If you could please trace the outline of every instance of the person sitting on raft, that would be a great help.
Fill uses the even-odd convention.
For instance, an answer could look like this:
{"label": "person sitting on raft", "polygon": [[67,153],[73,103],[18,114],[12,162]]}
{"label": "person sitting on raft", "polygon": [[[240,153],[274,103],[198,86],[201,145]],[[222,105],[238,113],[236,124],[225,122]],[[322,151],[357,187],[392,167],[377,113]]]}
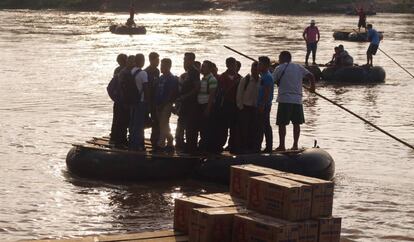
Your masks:
{"label": "person sitting on raft", "polygon": [[331,61],[330,61],[325,65],[330,66],[335,66],[337,61],[338,61],[339,55],[339,47],[337,46],[335,47],[334,48],[334,53],[332,57]]}
{"label": "person sitting on raft", "polygon": [[336,58],[335,66],[338,67],[346,67],[353,66],[353,57],[345,50],[343,45],[339,45],[338,47],[339,51],[338,58]]}
{"label": "person sitting on raft", "polygon": [[131,28],[131,27],[135,27],[136,25],[136,24],[134,20],[134,13],[135,15],[134,5],[135,4],[131,3],[129,13],[130,11],[130,16],[127,20],[126,24],[125,25]]}

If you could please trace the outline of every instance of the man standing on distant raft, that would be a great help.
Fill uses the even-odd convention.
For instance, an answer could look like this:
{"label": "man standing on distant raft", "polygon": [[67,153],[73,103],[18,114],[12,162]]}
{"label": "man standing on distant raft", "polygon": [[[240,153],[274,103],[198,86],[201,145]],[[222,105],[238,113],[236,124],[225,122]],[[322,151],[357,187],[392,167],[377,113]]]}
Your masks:
{"label": "man standing on distant raft", "polygon": [[316,61],[315,63],[316,58],[317,44],[319,42],[320,38],[320,34],[318,29],[315,24],[316,24],[315,20],[311,20],[310,25],[305,29],[303,33],[303,37],[306,42],[307,50],[305,62],[305,65],[308,65],[308,61],[310,53],[312,52],[313,65],[316,65]]}
{"label": "man standing on distant raft", "polygon": [[135,27],[136,25],[134,19],[135,9],[134,4],[131,0],[130,6],[130,10],[129,8],[130,17],[127,20],[126,25],[131,28],[131,27]]}
{"label": "man standing on distant raft", "polygon": [[363,26],[366,31],[367,26],[366,25],[366,14],[363,8],[362,7],[356,10],[356,11],[359,17],[358,25],[359,33],[360,31]]}
{"label": "man standing on distant raft", "polygon": [[367,27],[368,30],[367,39],[370,43],[369,47],[367,51],[367,66],[373,66],[373,55],[375,55],[379,47],[380,39],[380,37],[377,31],[374,29],[373,28],[372,24],[368,24]]}
{"label": "man standing on distant raft", "polygon": [[302,101],[302,81],[304,78],[310,80],[310,91],[315,92],[315,79],[312,73],[311,73],[302,66],[291,62],[292,58],[290,52],[284,51],[279,54],[279,65],[274,71],[272,76],[278,87],[278,95],[277,100],[278,104],[277,119],[276,123],[279,127],[279,145],[276,151],[282,151],[286,150],[285,145],[286,127],[291,121],[293,124],[293,132],[294,142],[291,150],[298,150],[298,142],[300,134],[300,124],[305,123]]}

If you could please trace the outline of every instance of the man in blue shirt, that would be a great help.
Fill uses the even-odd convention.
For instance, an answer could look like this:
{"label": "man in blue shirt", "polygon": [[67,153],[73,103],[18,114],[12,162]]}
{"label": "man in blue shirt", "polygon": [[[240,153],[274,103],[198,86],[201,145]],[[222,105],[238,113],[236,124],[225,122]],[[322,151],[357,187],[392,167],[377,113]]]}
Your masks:
{"label": "man in blue shirt", "polygon": [[380,38],[378,32],[374,29],[373,28],[372,24],[368,24],[367,26],[368,32],[368,38],[367,40],[371,42],[367,51],[367,66],[373,66],[373,55],[375,55],[378,49],[380,41]]}
{"label": "man in blue shirt", "polygon": [[263,136],[265,136],[266,142],[266,147],[263,152],[269,153],[272,152],[273,140],[272,128],[270,124],[270,113],[272,104],[274,89],[274,84],[272,76],[269,71],[270,63],[270,59],[266,56],[260,56],[258,64],[258,70],[260,74],[260,84],[257,105],[258,114],[257,117],[258,124],[257,125],[257,135],[255,148],[257,152],[261,152],[261,145],[263,140]]}

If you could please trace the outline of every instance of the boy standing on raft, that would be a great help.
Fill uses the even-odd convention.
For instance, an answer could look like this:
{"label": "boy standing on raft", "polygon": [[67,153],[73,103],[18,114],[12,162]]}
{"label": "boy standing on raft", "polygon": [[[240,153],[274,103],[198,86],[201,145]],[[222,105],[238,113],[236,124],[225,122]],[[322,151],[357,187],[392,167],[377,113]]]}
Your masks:
{"label": "boy standing on raft", "polygon": [[135,11],[134,2],[133,4],[131,0],[130,6],[130,10],[129,8],[130,17],[127,19],[126,26],[127,26],[131,28],[131,27],[135,27],[136,25],[135,21],[134,20]]}
{"label": "boy standing on raft", "polygon": [[375,55],[379,47],[380,39],[378,32],[374,29],[373,28],[372,24],[368,24],[367,26],[368,32],[368,38],[367,40],[371,42],[367,51],[367,66],[373,66],[373,55]]}
{"label": "boy standing on raft", "polygon": [[315,79],[312,73],[311,73],[302,66],[291,62],[292,57],[289,51],[282,51],[279,56],[279,65],[273,73],[273,79],[276,83],[278,87],[278,95],[277,100],[278,104],[277,119],[276,123],[279,127],[279,145],[276,151],[282,151],[286,150],[285,143],[286,127],[291,121],[293,124],[293,132],[294,142],[291,150],[298,150],[298,142],[300,134],[300,124],[305,123],[302,101],[302,81],[304,78],[310,80],[310,91],[315,92]]}
{"label": "boy standing on raft", "polygon": [[367,29],[366,22],[366,14],[363,8],[362,7],[356,10],[356,11],[359,17],[358,26],[358,30],[359,28],[358,32],[360,32],[362,26],[363,28],[364,26],[365,31]]}

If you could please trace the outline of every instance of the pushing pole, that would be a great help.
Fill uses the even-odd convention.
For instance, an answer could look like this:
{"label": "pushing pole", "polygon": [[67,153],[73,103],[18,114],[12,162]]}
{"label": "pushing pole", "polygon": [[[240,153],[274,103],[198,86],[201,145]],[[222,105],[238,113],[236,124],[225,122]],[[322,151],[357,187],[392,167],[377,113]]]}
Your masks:
{"label": "pushing pole", "polygon": [[[331,100],[315,91],[313,91],[314,94],[329,102],[338,107],[358,118],[367,124],[375,128],[376,129],[392,138],[408,147],[414,150],[414,146],[399,138],[393,135],[386,131],[369,121],[350,110],[341,105],[336,102]],[[258,61],[228,46],[224,45],[224,47],[244,57],[253,61]],[[304,86],[305,89],[309,91],[310,87]]]}
{"label": "pushing pole", "polygon": [[402,69],[407,73],[413,78],[414,78],[414,75],[411,73],[405,68],[401,65],[395,60],[384,51],[380,48],[378,48],[379,50],[389,58]]}

